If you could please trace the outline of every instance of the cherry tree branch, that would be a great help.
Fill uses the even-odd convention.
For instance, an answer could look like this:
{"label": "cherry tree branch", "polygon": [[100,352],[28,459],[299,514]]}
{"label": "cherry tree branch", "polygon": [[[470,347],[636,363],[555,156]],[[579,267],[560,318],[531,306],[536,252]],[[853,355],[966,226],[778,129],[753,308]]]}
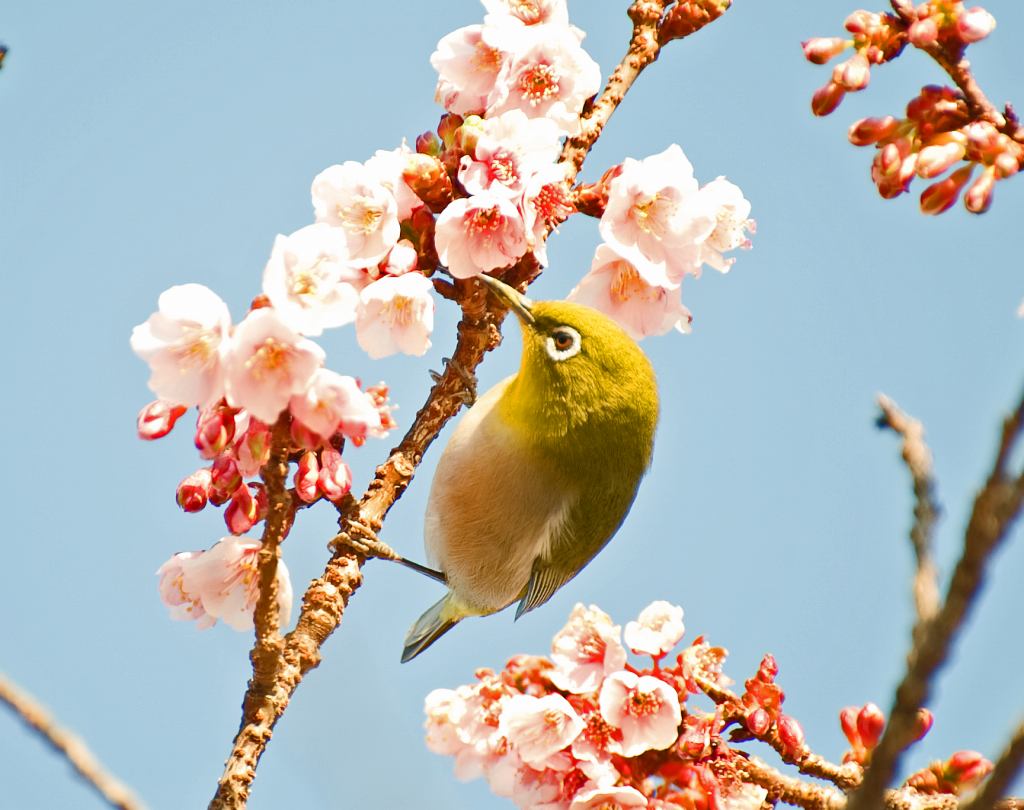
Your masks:
{"label": "cherry tree branch", "polygon": [[1008,534],[1024,503],[1024,475],[1007,474],[1008,459],[1020,437],[1024,412],[1023,398],[1013,414],[1005,420],[998,452],[987,481],[976,497],[965,534],[963,551],[954,571],[943,603],[938,612],[921,626],[908,655],[907,670],[898,688],[887,726],[867,768],[862,785],[850,797],[849,810],[874,810],[880,803],[897,770],[903,750],[913,741],[917,710],[927,702],[931,694],[934,676],[945,661],[970,608],[980,592],[989,560]]}
{"label": "cherry tree branch", "polygon": [[58,725],[44,706],[0,672],[0,701],[7,705],[28,728],[35,732],[51,747],[66,760],[85,781],[92,788],[112,807],[122,810],[144,810],[145,806],[135,795],[131,789],[107,771],[81,738]]}

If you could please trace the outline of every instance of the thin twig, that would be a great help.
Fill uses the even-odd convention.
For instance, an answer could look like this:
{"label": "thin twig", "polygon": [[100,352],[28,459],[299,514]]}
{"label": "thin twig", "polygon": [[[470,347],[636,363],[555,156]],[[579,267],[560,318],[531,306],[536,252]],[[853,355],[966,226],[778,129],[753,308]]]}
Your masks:
{"label": "thin twig", "polygon": [[1024,720],[1017,727],[996,763],[993,771],[974,798],[964,806],[964,810],[992,810],[997,807],[1000,799],[1009,789],[1024,764]]}
{"label": "thin twig", "polygon": [[935,501],[934,494],[935,487],[932,471],[932,455],[924,439],[924,430],[921,423],[904,412],[889,398],[883,394],[878,396],[878,404],[881,411],[878,425],[890,428],[902,437],[902,456],[912,477],[915,499],[914,522],[910,531],[910,536],[916,559],[916,570],[913,587],[913,592],[917,616],[915,633],[919,633],[925,622],[931,619],[938,609],[939,597],[938,574],[933,555],[933,542],[934,528],[940,510]]}
{"label": "thin twig", "polygon": [[767,800],[774,802],[780,802],[810,810],[841,810],[845,804],[845,798],[842,793],[830,787],[808,783],[794,777],[784,774],[755,757],[751,757],[737,764],[737,772],[744,780],[764,788],[768,791]]}
{"label": "thin twig", "polygon": [[[876,810],[899,765],[902,753],[914,738],[917,712],[930,698],[935,674],[945,661],[960,629],[983,584],[987,564],[993,553],[1007,536],[1024,503],[1024,476],[1011,477],[1006,474],[1007,460],[1022,431],[1022,420],[1011,415],[1005,422],[998,452],[988,479],[976,497],[965,535],[963,552],[956,566],[942,606],[937,614],[923,626],[910,650],[906,672],[898,688],[886,728],[866,771],[860,788],[851,795],[848,810]],[[1024,399],[1014,412],[1019,415],[1024,408]]]}
{"label": "thin twig", "polygon": [[59,754],[64,757],[80,776],[112,807],[122,810],[144,810],[145,806],[135,795],[131,789],[107,771],[81,738],[58,725],[44,706],[0,672],[0,700],[10,708],[26,726],[36,733]]}

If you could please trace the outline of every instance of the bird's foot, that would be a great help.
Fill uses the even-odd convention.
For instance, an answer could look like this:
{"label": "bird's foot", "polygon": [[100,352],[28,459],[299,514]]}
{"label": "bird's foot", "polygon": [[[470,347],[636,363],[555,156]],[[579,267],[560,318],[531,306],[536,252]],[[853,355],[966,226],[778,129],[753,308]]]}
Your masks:
{"label": "bird's foot", "polygon": [[356,522],[348,522],[347,531],[341,532],[330,541],[329,546],[333,552],[337,553],[343,549],[350,549],[367,558],[376,558],[392,561],[447,585],[447,580],[444,573],[419,564],[405,558],[377,537],[376,533],[364,525]]}
{"label": "bird's foot", "polygon": [[[476,402],[477,396],[477,385],[475,377],[471,374],[457,361],[451,358],[442,358],[445,365],[450,367],[459,375],[465,386],[464,390],[458,393],[467,407],[471,407]],[[439,382],[443,375],[437,371],[431,370],[429,372],[431,378],[435,384]]]}

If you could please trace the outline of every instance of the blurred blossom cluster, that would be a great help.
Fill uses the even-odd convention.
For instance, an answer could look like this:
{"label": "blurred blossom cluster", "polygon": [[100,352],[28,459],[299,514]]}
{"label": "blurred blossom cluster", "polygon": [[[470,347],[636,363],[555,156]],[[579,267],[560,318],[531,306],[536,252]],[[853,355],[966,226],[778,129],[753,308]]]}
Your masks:
{"label": "blurred blossom cluster", "polygon": [[[940,214],[954,205],[966,187],[963,199],[967,211],[981,214],[991,206],[996,181],[1015,175],[1024,163],[1024,150],[1017,119],[1008,111],[1007,116],[985,116],[973,107],[960,89],[929,85],[907,104],[905,118],[889,116],[863,119],[850,126],[849,139],[854,145],[877,147],[870,174],[882,198],[890,199],[907,191],[914,177],[931,180],[951,170],[950,174],[926,187],[920,197],[921,211],[927,214]],[[823,64],[849,49],[854,53],[833,68],[831,79],[812,97],[812,111],[818,116],[828,115],[838,107],[846,93],[864,89],[869,84],[871,67],[897,58],[908,43],[933,55],[939,62],[965,71],[969,68],[961,61],[966,47],[987,37],[995,28],[995,19],[982,7],[966,8],[961,0],[931,0],[919,5],[905,16],[859,10],[850,15],[844,24],[852,38],[813,38],[803,43],[805,57],[814,64]]]}
{"label": "blurred blossom cluster", "polygon": [[[679,145],[642,160],[627,159],[593,184],[572,188],[560,157],[565,139],[580,133],[583,107],[601,87],[601,69],[581,46],[585,34],[569,23],[565,0],[484,0],[484,23],[463,27],[442,38],[430,60],[438,73],[437,98],[447,110],[436,129],[417,136],[414,146],[378,151],[364,162],[348,161],[325,168],[311,182],[312,223],[274,240],[262,276],[262,289],[239,322],[234,322],[224,301],[201,283],[180,284],[160,294],[156,312],[132,331],[131,347],[151,368],[149,386],[158,398],[139,413],[138,434],[147,440],[165,436],[190,407],[198,410],[194,445],[207,464],[180,482],[176,499],[185,512],[221,505],[231,534],[244,535],[266,516],[268,497],[258,475],[268,460],[276,424],[287,428],[288,458],[294,469],[293,496],[298,505],[346,497],[352,480],[341,450],[393,429],[386,385],[364,388],[358,380],[327,368],[325,352],[315,340],[326,330],[353,325],[359,345],[372,359],[394,354],[423,355],[431,345],[436,291],[431,277],[440,267],[457,280],[503,272],[531,253],[542,268],[547,264],[545,241],[551,230],[577,210],[599,217],[602,238],[591,267],[569,296],[610,314],[635,338],[689,328],[690,316],[680,300],[683,276],[699,276],[703,264],[725,272],[734,260],[723,254],[749,246],[750,206],[737,187],[720,177],[700,188]],[[196,601],[187,576],[177,578],[186,600]],[[686,4],[693,26],[709,15]]]}
{"label": "blurred blossom cluster", "polygon": [[[567,624],[554,636],[550,657],[515,655],[500,672],[480,668],[473,684],[430,692],[425,701],[427,747],[435,753],[453,757],[455,774],[462,781],[485,778],[493,792],[526,810],[761,810],[769,792],[752,781],[745,766],[750,755],[733,746],[755,739],[771,745],[786,762],[799,763],[811,755],[799,723],[781,710],[786,695],[776,681],[778,667],[773,656],[766,654],[739,696],[727,690],[732,681],[721,672],[728,652],[698,637],[671,660],[667,658],[684,636],[683,609],[658,600],[622,629],[596,606],[575,605]],[[905,785],[922,794],[959,794],[974,789],[993,767],[977,752],[961,751],[908,777]],[[850,745],[843,762],[865,766],[884,729],[885,717],[875,704],[843,709],[839,720]],[[916,738],[922,738],[933,724],[930,712],[920,710]],[[627,650],[650,659],[644,667],[629,662]],[[715,699],[708,712],[693,704],[704,696]]]}

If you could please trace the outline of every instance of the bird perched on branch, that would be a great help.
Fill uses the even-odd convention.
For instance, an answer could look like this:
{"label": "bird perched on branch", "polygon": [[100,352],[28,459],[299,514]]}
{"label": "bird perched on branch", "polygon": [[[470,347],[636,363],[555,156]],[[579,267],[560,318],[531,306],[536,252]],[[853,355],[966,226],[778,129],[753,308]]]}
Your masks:
{"label": "bird perched on branch", "polygon": [[541,605],[588,564],[618,530],[634,499],[641,478],[649,465],[658,413],[656,380],[651,365],[636,343],[611,319],[591,308],[570,302],[532,301],[489,275],[479,277],[517,315],[524,339],[519,372],[494,386],[473,405],[456,428],[439,461],[430,492],[425,521],[425,543],[429,560],[441,570],[450,591],[418,619],[406,637],[402,661],[412,660],[464,617],[492,614],[518,601],[516,618]]}

